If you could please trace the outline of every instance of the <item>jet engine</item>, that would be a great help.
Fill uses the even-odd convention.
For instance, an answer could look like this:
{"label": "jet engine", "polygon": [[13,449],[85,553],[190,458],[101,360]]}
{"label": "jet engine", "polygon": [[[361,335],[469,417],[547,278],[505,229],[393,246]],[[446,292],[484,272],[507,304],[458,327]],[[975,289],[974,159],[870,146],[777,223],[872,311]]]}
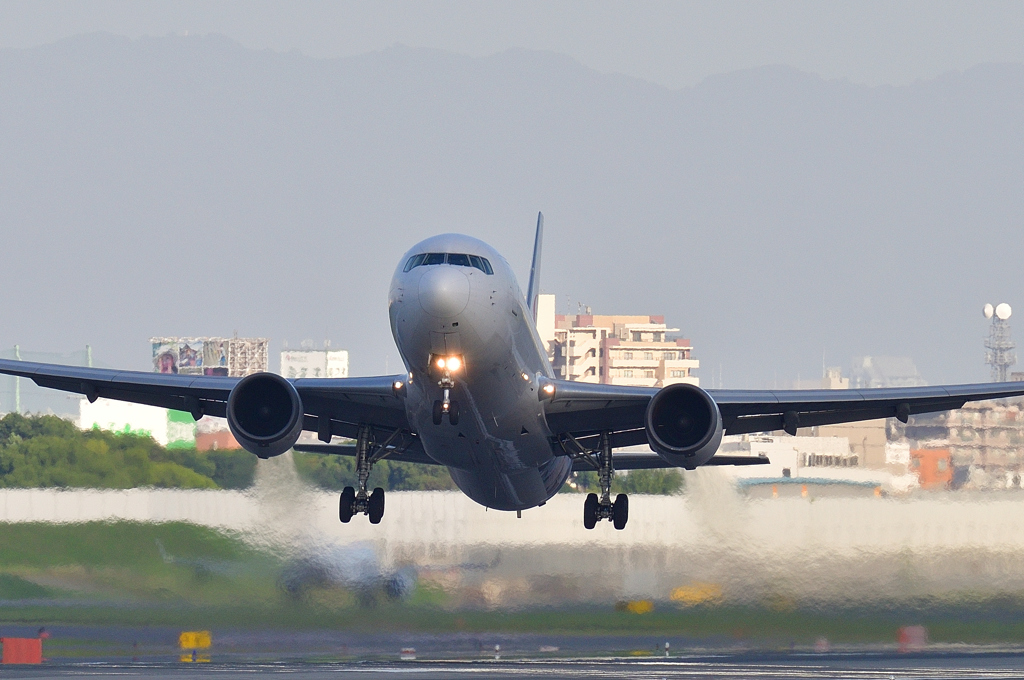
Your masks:
{"label": "jet engine", "polygon": [[227,405],[227,419],[231,433],[244,449],[264,459],[279,455],[290,449],[296,442],[302,430],[304,412],[300,396],[292,384],[282,377],[271,373],[264,372],[250,375],[239,381],[229,394]]}
{"label": "jet engine", "polygon": [[711,396],[701,388],[688,384],[673,384],[662,389],[650,400],[646,413],[646,433],[650,447],[660,456],[674,466],[693,469],[707,462],[717,451],[723,436],[723,424],[719,408]]}

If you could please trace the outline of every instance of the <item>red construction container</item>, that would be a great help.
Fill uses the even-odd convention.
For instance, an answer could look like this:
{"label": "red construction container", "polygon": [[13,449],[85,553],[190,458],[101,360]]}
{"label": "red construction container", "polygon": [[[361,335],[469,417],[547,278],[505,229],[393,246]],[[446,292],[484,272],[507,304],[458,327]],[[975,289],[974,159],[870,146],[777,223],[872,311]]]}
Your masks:
{"label": "red construction container", "polygon": [[921,449],[910,451],[911,465],[911,470],[918,474],[921,487],[927,489],[949,488],[952,481],[953,474],[950,449]]}
{"label": "red construction container", "polygon": [[2,645],[2,664],[40,664],[42,660],[42,638],[18,638],[2,637],[0,641]]}

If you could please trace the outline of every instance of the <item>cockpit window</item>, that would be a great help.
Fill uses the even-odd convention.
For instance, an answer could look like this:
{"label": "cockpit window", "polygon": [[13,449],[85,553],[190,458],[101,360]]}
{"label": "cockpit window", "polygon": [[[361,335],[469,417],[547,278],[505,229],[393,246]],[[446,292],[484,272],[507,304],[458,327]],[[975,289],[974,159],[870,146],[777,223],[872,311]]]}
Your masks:
{"label": "cockpit window", "polygon": [[473,267],[478,269],[488,275],[493,275],[493,270],[489,261],[485,258],[474,255],[450,253],[427,253],[411,256],[404,267],[404,272],[408,272],[419,266],[446,264],[451,265]]}
{"label": "cockpit window", "polygon": [[419,254],[413,256],[408,260],[403,272],[408,272],[412,269],[416,267],[421,265],[427,254]]}
{"label": "cockpit window", "polygon": [[493,270],[488,260],[478,256],[470,255],[471,266],[479,269],[489,275],[493,275]]}

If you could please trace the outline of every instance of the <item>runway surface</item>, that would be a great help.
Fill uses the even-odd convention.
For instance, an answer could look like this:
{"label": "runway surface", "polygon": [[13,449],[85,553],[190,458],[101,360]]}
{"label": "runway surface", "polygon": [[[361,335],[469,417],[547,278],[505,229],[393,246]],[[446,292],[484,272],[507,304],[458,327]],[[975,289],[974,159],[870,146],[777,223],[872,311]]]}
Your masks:
{"label": "runway surface", "polygon": [[436,661],[371,661],[347,663],[268,663],[260,664],[214,663],[197,665],[176,663],[125,664],[113,663],[74,663],[3,668],[4,677],[40,680],[47,678],[95,677],[156,678],[174,680],[189,678],[248,679],[256,675],[279,675],[294,680],[329,678],[375,679],[399,676],[404,680],[428,680],[463,677],[476,679],[541,677],[554,679],[589,678],[687,678],[789,680],[802,678],[895,680],[923,678],[945,679],[1024,678],[1024,652],[958,652],[903,654],[882,653],[806,654],[774,654],[754,653],[650,658]]}

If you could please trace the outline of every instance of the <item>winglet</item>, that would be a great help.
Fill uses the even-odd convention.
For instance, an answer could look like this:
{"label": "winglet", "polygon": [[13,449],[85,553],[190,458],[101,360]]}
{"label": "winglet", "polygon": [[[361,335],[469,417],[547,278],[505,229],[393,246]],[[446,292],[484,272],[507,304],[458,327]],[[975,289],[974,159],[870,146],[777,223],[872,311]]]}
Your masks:
{"label": "winglet", "polygon": [[541,257],[543,234],[543,215],[540,211],[538,215],[534,247],[527,294],[527,301],[529,309],[536,317],[536,311],[537,299],[540,289],[540,279]]}

